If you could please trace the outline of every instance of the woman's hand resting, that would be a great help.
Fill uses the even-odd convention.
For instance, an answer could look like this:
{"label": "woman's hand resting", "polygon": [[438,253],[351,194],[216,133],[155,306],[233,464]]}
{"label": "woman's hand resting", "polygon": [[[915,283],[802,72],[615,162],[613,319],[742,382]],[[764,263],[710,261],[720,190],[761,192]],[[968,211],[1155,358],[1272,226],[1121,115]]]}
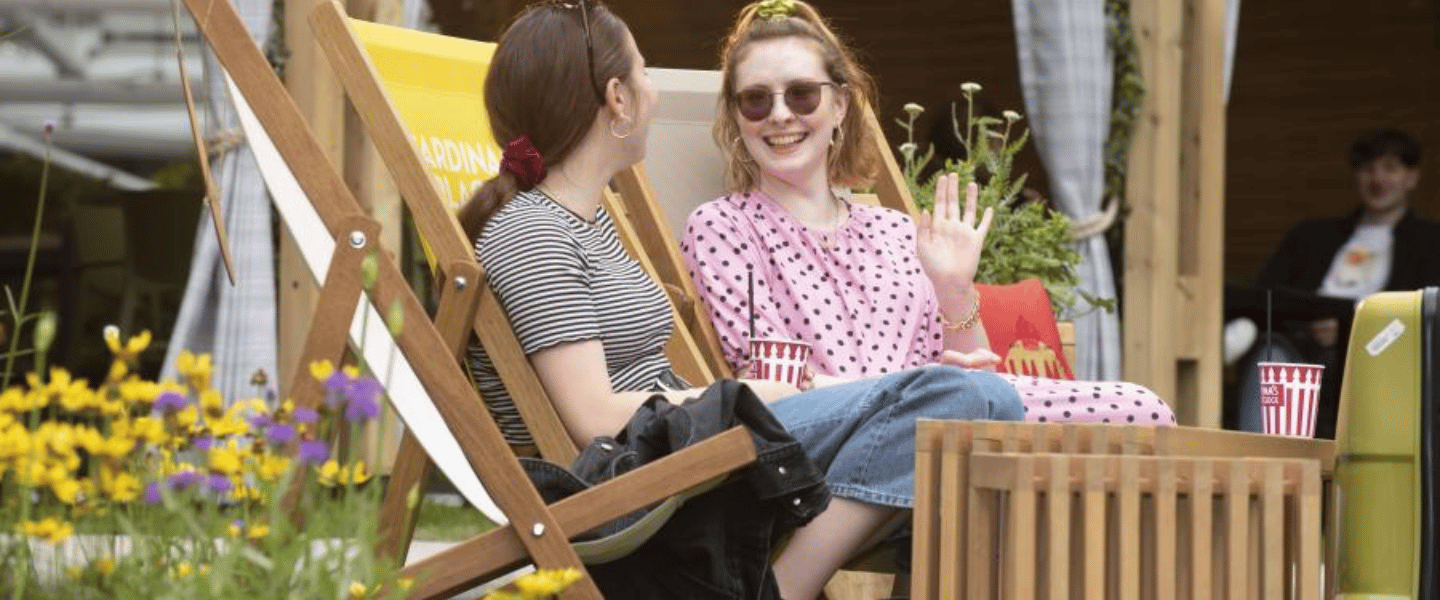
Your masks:
{"label": "woman's hand resting", "polygon": [[958,198],[958,175],[950,173],[938,178],[932,210],[921,213],[917,227],[917,253],[923,270],[937,289],[963,289],[973,284],[985,238],[990,227],[994,212],[992,208],[986,208],[977,225],[976,215],[979,190],[974,182],[967,185],[965,206],[962,214]]}
{"label": "woman's hand resting", "polygon": [[960,352],[953,350],[946,350],[942,352],[939,363],[969,369],[994,371],[1000,361],[1000,357],[989,349],[981,348],[968,352]]}

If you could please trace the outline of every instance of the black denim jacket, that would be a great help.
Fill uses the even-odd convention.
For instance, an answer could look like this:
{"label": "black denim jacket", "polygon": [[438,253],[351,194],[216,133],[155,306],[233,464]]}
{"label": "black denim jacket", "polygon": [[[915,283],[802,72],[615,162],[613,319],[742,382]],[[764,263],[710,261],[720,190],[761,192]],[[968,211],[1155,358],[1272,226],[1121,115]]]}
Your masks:
{"label": "black denim jacket", "polygon": [[[828,505],[829,491],[820,472],[800,446],[748,387],[730,379],[712,385],[700,395],[676,406],[659,394],[647,400],[615,438],[596,438],[581,453],[567,473],[551,463],[527,459],[524,466],[548,503],[602,482],[736,426],[748,427],[757,450],[757,462],[741,470],[727,483],[687,501],[654,536],[634,552],[616,561],[586,567],[608,600],[637,599],[683,599],[778,600],[779,596],[769,562],[776,540],[819,514]],[[602,535],[634,521],[638,512],[587,535]]]}

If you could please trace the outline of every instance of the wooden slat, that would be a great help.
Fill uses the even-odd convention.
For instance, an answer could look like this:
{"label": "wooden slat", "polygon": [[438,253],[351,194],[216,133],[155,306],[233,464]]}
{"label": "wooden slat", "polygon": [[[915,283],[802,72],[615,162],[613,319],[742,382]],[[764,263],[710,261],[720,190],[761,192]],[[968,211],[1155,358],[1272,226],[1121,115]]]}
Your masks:
{"label": "wooden slat", "polygon": [[[651,504],[755,460],[755,449],[748,432],[740,428],[733,428],[701,443],[636,469],[612,480],[556,502],[548,507],[558,526],[546,527],[551,533],[546,539],[563,541],[631,512],[637,507]],[[405,567],[403,576],[417,578],[408,598],[442,598],[487,580],[495,573],[520,565],[524,555],[521,540],[531,537],[528,521],[518,521],[526,531],[518,534],[513,526],[504,526],[467,540]]]}
{"label": "wooden slat", "polygon": [[1009,505],[1006,512],[1008,524],[1005,540],[1011,550],[1002,555],[1004,562],[1002,567],[1008,574],[1001,590],[1003,598],[1035,598],[1035,570],[1038,557],[1036,541],[1037,494],[1035,476],[1035,460],[1033,455],[1019,455],[1015,461],[1013,472],[1008,475],[1014,479],[1009,496]]}
{"label": "wooden slat", "polygon": [[543,458],[559,464],[570,464],[578,453],[575,443],[565,429],[548,396],[520,346],[507,317],[490,287],[486,284],[480,291],[481,296],[475,318],[474,330],[488,354]]}
{"label": "wooden slat", "polygon": [[[1320,555],[1321,507],[1321,490],[1319,466],[1311,462],[1302,463],[1301,474],[1301,489],[1299,495],[1298,517],[1299,535],[1297,552],[1299,563],[1298,576],[1298,598],[1318,598],[1321,591]],[[1333,561],[1326,564],[1326,577],[1332,581],[1338,578]]]}
{"label": "wooden slat", "polygon": [[1141,490],[1139,476],[1139,462],[1133,457],[1118,458],[1120,468],[1119,483],[1117,487],[1118,505],[1118,519],[1121,535],[1119,542],[1119,597],[1123,600],[1139,600],[1140,592],[1140,542],[1137,535],[1140,530],[1140,502]]}
{"label": "wooden slat", "polygon": [[1048,564],[1048,593],[1050,600],[1066,600],[1070,578],[1069,570],[1071,559],[1070,533],[1072,529],[1070,500],[1071,501],[1070,461],[1068,456],[1063,454],[1052,454],[1045,459],[1048,464],[1048,485],[1046,489],[1047,526],[1049,531],[1048,540],[1048,556],[1045,560]]}
{"label": "wooden slat", "polygon": [[1085,456],[1083,460],[1085,472],[1084,499],[1084,553],[1081,558],[1085,573],[1085,599],[1090,600],[1102,600],[1105,596],[1106,574],[1108,570],[1106,547],[1106,520],[1108,496],[1104,483],[1104,456]]}
{"label": "wooden slat", "polygon": [[1229,598],[1234,599],[1248,598],[1247,590],[1249,559],[1248,530],[1250,523],[1249,509],[1250,503],[1246,466],[1243,462],[1232,462],[1227,476],[1229,481],[1226,497],[1226,520],[1228,525],[1226,535],[1228,564],[1227,575]]}
{"label": "wooden slat", "polygon": [[1266,461],[1261,511],[1264,520],[1262,552],[1264,586],[1260,598],[1282,598],[1284,594],[1284,580],[1288,578],[1285,557],[1285,545],[1284,525],[1285,499],[1282,487],[1282,480],[1286,477],[1283,471],[1284,463],[1272,460]]}
{"label": "wooden slat", "polygon": [[1154,502],[1155,506],[1156,558],[1155,579],[1157,587],[1155,597],[1161,600],[1172,600],[1176,597],[1177,589],[1176,555],[1178,546],[1177,525],[1177,506],[1178,498],[1176,465],[1174,461],[1161,461],[1155,465],[1157,473]]}
{"label": "wooden slat", "polygon": [[[990,558],[993,544],[997,537],[998,520],[1000,515],[998,499],[995,494],[981,492],[977,484],[979,479],[990,474],[990,470],[976,468],[973,452],[965,458],[968,462],[966,500],[968,505],[960,514],[968,514],[968,528],[969,534],[964,553],[967,588],[964,598],[987,599],[1000,592],[999,579],[1001,575]],[[977,438],[972,441],[972,451],[998,450],[1000,445],[994,438],[984,439]]]}
{"label": "wooden slat", "polygon": [[1193,482],[1191,497],[1191,550],[1190,554],[1192,597],[1196,599],[1212,598],[1212,587],[1214,576],[1212,565],[1213,470],[1214,463],[1209,459],[1200,458],[1194,461]]}
{"label": "wooden slat", "polygon": [[882,164],[874,185],[875,190],[881,205],[905,213],[918,222],[919,210],[903,177],[903,172],[894,158],[894,152],[887,146],[883,131],[872,107],[867,104],[864,108],[864,123],[874,134],[873,139]]}
{"label": "wooden slat", "polygon": [[[941,543],[943,519],[939,518],[947,503],[959,505],[959,490],[954,490],[948,498],[941,490],[942,466],[949,453],[948,445],[943,442],[943,437],[956,434],[946,430],[934,421],[922,420],[917,423],[917,437],[915,487],[915,506],[912,531],[912,597],[916,600],[936,600],[940,578],[949,578],[941,567]],[[950,570],[959,571],[956,561],[952,560]]]}
{"label": "wooden slat", "polygon": [[959,566],[964,564],[966,553],[975,550],[966,546],[967,517],[962,500],[969,474],[968,469],[967,453],[962,449],[962,443],[969,442],[960,439],[960,432],[948,428],[943,435],[943,447],[938,480],[938,490],[941,498],[939,520],[941,524],[937,570],[940,576],[935,598],[953,598],[961,596],[966,584],[967,572]]}

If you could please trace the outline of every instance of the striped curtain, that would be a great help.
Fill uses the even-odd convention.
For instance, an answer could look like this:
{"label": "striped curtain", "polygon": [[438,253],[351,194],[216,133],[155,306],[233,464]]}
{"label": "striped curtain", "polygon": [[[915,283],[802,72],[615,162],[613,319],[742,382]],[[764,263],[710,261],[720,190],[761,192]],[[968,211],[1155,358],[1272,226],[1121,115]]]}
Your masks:
{"label": "striped curtain", "polygon": [[[212,353],[216,372],[214,386],[230,401],[256,396],[251,380],[256,371],[263,370],[273,386],[277,371],[276,283],[270,202],[253,156],[238,134],[238,123],[218,60],[207,50],[204,107],[207,139],[212,140],[212,171],[221,194],[220,202],[237,277],[233,286],[228,279],[209,212],[202,210],[187,287],[167,349],[161,378],[176,378],[175,365],[180,350]],[[273,1],[269,0],[232,0],[254,39],[262,43],[270,36]]]}

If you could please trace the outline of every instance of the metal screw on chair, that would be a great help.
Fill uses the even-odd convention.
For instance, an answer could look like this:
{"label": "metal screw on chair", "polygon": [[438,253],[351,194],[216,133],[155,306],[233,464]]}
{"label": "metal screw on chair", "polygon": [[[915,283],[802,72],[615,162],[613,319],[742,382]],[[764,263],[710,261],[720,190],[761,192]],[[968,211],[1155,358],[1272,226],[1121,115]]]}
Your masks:
{"label": "metal screw on chair", "polygon": [[468,280],[464,277],[455,277],[454,284],[456,291],[461,291],[465,290],[468,285]]}
{"label": "metal screw on chair", "polygon": [[535,523],[532,528],[532,533],[534,537],[539,537],[543,535],[546,529],[543,523]]}
{"label": "metal screw on chair", "polygon": [[367,242],[367,237],[364,232],[356,230],[349,233],[349,242],[352,247],[358,249],[364,247]]}
{"label": "metal screw on chair", "polygon": [[797,497],[792,500],[792,504],[795,506],[800,506],[802,502],[801,498]]}
{"label": "metal screw on chair", "polygon": [[776,468],[779,475],[783,476],[787,474],[787,470],[784,466],[780,466]]}

